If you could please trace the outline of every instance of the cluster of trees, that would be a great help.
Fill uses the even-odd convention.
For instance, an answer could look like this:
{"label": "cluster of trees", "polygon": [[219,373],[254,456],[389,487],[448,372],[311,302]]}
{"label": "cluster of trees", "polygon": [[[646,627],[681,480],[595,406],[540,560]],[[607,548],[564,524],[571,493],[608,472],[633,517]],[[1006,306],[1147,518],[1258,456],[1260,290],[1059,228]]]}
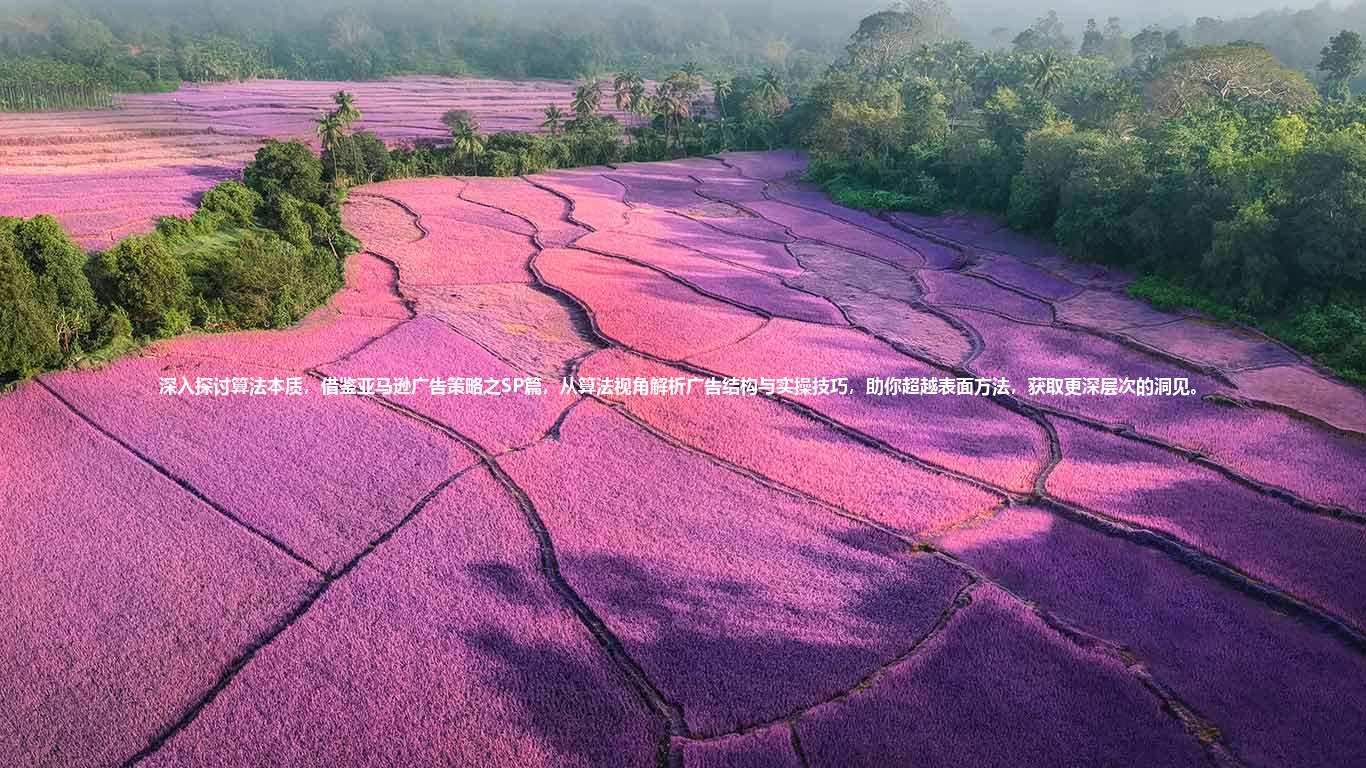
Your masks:
{"label": "cluster of trees", "polygon": [[452,135],[446,144],[427,143],[390,149],[375,134],[349,130],[363,113],[345,90],[334,95],[335,108],[317,119],[321,157],[301,142],[267,141],[243,172],[243,182],[227,181],[207,191],[193,216],[160,218],[154,233],[126,238],[104,252],[87,254],[75,245],[52,217],[0,218],[0,384],[84,359],[104,359],[147,339],[171,337],[192,328],[212,331],[280,327],[294,323],[342,286],[342,260],[359,245],[341,226],[339,210],[347,186],[392,178],[445,174],[511,176],[556,168],[714,153],[755,137],[771,146],[773,121],[788,104],[781,79],[775,72],[735,81],[717,80],[706,96],[700,68],[689,64],[647,90],[644,78],[621,72],[613,83],[616,102],[645,122],[628,130],[600,109],[607,83],[593,80],[577,88],[567,115],[556,105],[546,107],[545,134],[512,133],[482,134],[471,115],[453,110],[443,118]]}
{"label": "cluster of trees", "polygon": [[[612,80],[592,79],[575,88],[568,113],[557,104],[546,105],[541,134],[515,132],[483,133],[473,115],[463,110],[451,110],[441,117],[451,136],[448,142],[421,142],[390,148],[371,132],[350,132],[350,125],[362,116],[349,93],[339,92],[334,98],[338,108],[321,116],[317,123],[325,180],[340,186],[390,179],[437,175],[514,176],[561,168],[706,155],[729,149],[769,149],[784,141],[780,121],[791,105],[781,75],[771,68],[755,76],[711,80],[709,92],[700,67],[690,62],[652,86],[636,72],[618,72]],[[601,110],[609,89],[617,107],[631,115],[629,126]]]}
{"label": "cluster of trees", "polygon": [[245,183],[226,181],[207,192],[192,217],[163,217],[152,234],[128,237],[103,252],[88,254],[75,245],[53,217],[0,218],[0,384],[84,359],[103,359],[147,339],[170,337],[193,327],[209,330],[277,327],[293,323],[322,302],[342,284],[341,260],[358,245],[339,224],[339,190],[324,181],[321,161],[306,145],[271,141],[264,146],[244,173]]}
{"label": "cluster of trees", "polygon": [[71,0],[58,6],[38,0],[20,0],[0,12],[0,83],[38,93],[55,86],[97,87],[114,91],[172,90],[180,81],[205,82],[263,77],[306,79],[365,79],[405,73],[482,74],[505,77],[578,77],[622,65],[661,78],[689,59],[715,70],[736,71],[773,67],[789,78],[816,77],[839,47],[840,30],[857,19],[858,10],[809,0],[771,4],[732,0],[703,0],[683,6],[661,0],[596,0],[591,9],[542,0],[401,0],[381,3],[350,0],[319,0],[301,6],[256,0]]}
{"label": "cluster of trees", "polygon": [[[1313,73],[1321,59],[1323,41],[1343,30],[1366,31],[1366,1],[1352,0],[1350,2],[1316,3],[1311,7],[1296,11],[1286,10],[1267,11],[1251,16],[1235,18],[1198,17],[1194,23],[1179,31],[1193,45],[1217,45],[1247,40],[1260,42],[1289,67]],[[1366,87],[1366,80],[1357,75],[1353,79],[1353,85],[1358,91]]]}
{"label": "cluster of trees", "polygon": [[1322,69],[1332,75],[1325,100],[1301,72],[1283,66],[1266,48],[1250,43],[1188,47],[1175,35],[1145,32],[1126,39],[1113,19],[1102,29],[1088,30],[1078,50],[1050,14],[1015,38],[1013,52],[978,52],[962,41],[945,40],[903,9],[873,16],[852,37],[847,55],[795,108],[798,137],[812,150],[812,175],[843,202],[866,207],[933,210],[961,205],[1002,212],[1012,227],[1049,236],[1075,257],[1129,267],[1147,276],[1135,290],[1161,302],[1188,304],[1262,325],[1353,378],[1366,378],[1366,103],[1344,87],[1361,67],[1360,39],[1342,31],[1323,47]]}

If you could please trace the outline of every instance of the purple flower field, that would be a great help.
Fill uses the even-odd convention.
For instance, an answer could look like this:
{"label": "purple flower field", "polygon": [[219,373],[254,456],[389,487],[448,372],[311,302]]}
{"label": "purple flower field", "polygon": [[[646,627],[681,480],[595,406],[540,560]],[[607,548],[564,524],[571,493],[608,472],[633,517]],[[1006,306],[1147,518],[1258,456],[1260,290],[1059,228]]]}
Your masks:
{"label": "purple flower field", "polygon": [[[905,766],[1350,766],[1366,761],[1366,395],[1263,337],[1194,316],[1159,312],[1122,294],[1127,276],[1060,260],[1055,250],[979,215],[882,215],[842,209],[796,179],[806,158],[786,151],[565,171],[508,179],[424,179],[364,186],[349,194],[343,219],[364,247],[346,263],[346,286],[295,328],[170,339],[102,367],[47,374],[0,398],[0,766],[319,766],[822,768]],[[257,83],[133,99],[93,141],[128,142],[128,161],[107,160],[110,178],[177,171],[169,156],[251,140],[260,124],[292,132],[337,85]],[[494,127],[526,127],[541,84],[415,79],[372,84],[365,119],[389,139],[407,134],[394,117],[421,101],[475,98]],[[107,233],[126,212],[149,216],[179,202],[169,176],[119,193],[96,188],[76,216]],[[73,194],[75,174],[98,173],[99,153],[48,175],[0,176],[0,196],[50,202]],[[1106,394],[1081,388],[1098,378],[1187,381],[1191,395]],[[299,394],[215,393],[213,382],[292,380]],[[0,130],[0,159],[29,153],[7,128]],[[18,118],[77,131],[78,114]],[[146,130],[181,148],[155,159]],[[217,115],[215,133],[192,130],[203,115]]]}
{"label": "purple flower field", "polygon": [[[486,131],[540,131],[544,106],[555,103],[567,112],[574,82],[548,80],[516,81],[431,77],[402,77],[379,81],[349,82],[263,80],[218,84],[186,84],[175,92],[122,96],[117,110],[0,114],[0,216],[55,215],[84,248],[107,247],[124,236],[152,230],[158,216],[192,214],[200,194],[220,181],[237,176],[265,138],[306,140],[316,146],[315,121],[339,89],[351,92],[366,110],[355,129],[373,132],[389,144],[448,140],[449,132],[439,120],[450,109],[467,109]],[[639,119],[605,105],[606,110],[631,125]]]}

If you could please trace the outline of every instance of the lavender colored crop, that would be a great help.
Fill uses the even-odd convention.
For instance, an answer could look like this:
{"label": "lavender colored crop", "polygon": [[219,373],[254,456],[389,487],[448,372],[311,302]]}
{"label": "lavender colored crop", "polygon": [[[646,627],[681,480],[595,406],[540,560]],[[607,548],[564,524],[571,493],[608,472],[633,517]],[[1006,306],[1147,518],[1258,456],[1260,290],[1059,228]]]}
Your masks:
{"label": "lavender colored crop", "polygon": [[771,198],[799,207],[808,208],[841,221],[849,223],[905,245],[919,253],[927,265],[937,268],[952,267],[959,259],[958,251],[906,231],[883,219],[866,212],[841,206],[835,203],[818,187],[802,184],[789,184],[776,188],[771,194]]}
{"label": "lavender colored crop", "polygon": [[1240,396],[1300,412],[1340,429],[1366,434],[1366,393],[1302,366],[1286,365],[1237,372],[1231,375]]}
{"label": "lavender colored crop", "polygon": [[343,361],[322,368],[324,373],[339,378],[380,378],[419,377],[425,379],[444,379],[479,379],[479,394],[433,393],[427,382],[412,396],[394,396],[390,400],[433,419],[470,438],[493,453],[535,442],[552,426],[560,414],[578,398],[574,395],[560,394],[559,381],[548,381],[541,394],[528,394],[524,384],[529,375],[510,366],[438,320],[420,316]]}
{"label": "lavender colored crop", "polygon": [[215,684],[221,670],[273,624],[283,619],[318,581],[317,574],[289,560],[78,419],[55,398],[33,383],[0,399],[0,532],[0,579],[5,585],[0,615],[0,761],[9,766],[79,766],[120,764],[140,750]]}
{"label": "lavender colored crop", "polygon": [[1006,285],[1046,299],[1055,301],[1068,299],[1079,294],[1083,289],[1079,286],[1042,269],[1015,258],[1006,256],[997,256],[977,265],[973,269],[974,273],[990,277]]}
{"label": "lavender colored crop", "polygon": [[581,357],[596,348],[582,319],[574,315],[567,303],[546,291],[522,283],[493,283],[461,286],[407,287],[404,294],[413,301],[419,316],[440,320],[465,338],[490,351],[497,357],[522,371],[540,375],[552,383],[567,372],[570,361]]}
{"label": "lavender colored crop", "polygon": [[568,222],[569,205],[561,198],[522,179],[493,179],[473,178],[468,180],[462,194],[466,199],[505,210],[529,220],[534,227],[540,240],[549,246],[563,247],[584,234],[587,230]]}
{"label": "lavender colored crop", "polygon": [[[345,263],[346,286],[294,329],[172,338],[102,368],[49,374],[0,397],[0,583],[11,585],[0,602],[0,766],[122,765],[148,745],[151,766],[359,765],[604,766],[1170,765],[1345,766],[1363,761],[1363,527],[1366,403],[1359,392],[1230,327],[1157,312],[1118,293],[1128,274],[1063,260],[1053,247],[979,213],[873,215],[841,208],[792,178],[806,165],[800,153],[772,152],[557,171],[523,179],[413,179],[353,189],[342,216],[363,247]],[[367,84],[250,82],[128,98],[120,111],[7,116],[0,124],[0,213],[51,207],[96,243],[139,228],[239,167],[262,136],[305,131],[336,89],[353,90],[371,128],[390,140],[441,135],[440,110],[472,102],[483,126],[538,129],[540,107],[570,85],[413,78]],[[1051,396],[1028,392],[1029,377],[1186,377],[1200,397]],[[1010,378],[1015,402],[965,395],[867,395],[870,378],[951,379],[963,375]],[[162,378],[300,377],[306,396],[160,395]],[[705,393],[705,375],[848,380],[848,394],[765,397]],[[692,394],[561,394],[561,376],[632,382],[696,379]],[[374,399],[322,394],[322,376],[417,378],[415,394]],[[427,378],[501,384],[540,376],[543,394],[432,394]],[[1183,555],[1126,526],[1186,544]]]}
{"label": "lavender colored crop", "polygon": [[1115,330],[1137,326],[1154,325],[1175,321],[1180,316],[1157,310],[1144,302],[1111,291],[1087,290],[1068,300],[1054,304],[1059,319],[1074,324],[1098,329]]}
{"label": "lavender colored crop", "polygon": [[398,765],[477,765],[491,768],[540,767],[653,766],[664,724],[649,713],[538,570],[536,542],[507,493],[482,468],[465,475],[432,498],[412,521],[362,561],[243,669],[231,686],[149,762],[153,766],[212,765],[233,768],[267,764],[325,768],[383,762]]}
{"label": "lavender colored crop", "polygon": [[686,176],[617,171],[606,176],[621,184],[626,190],[625,201],[632,205],[646,205],[659,208],[683,210],[703,204],[706,200],[694,191],[698,185],[696,181]]}
{"label": "lavender colored crop", "polygon": [[[544,106],[554,102],[567,111],[575,82],[542,80],[521,82],[429,77],[408,77],[366,82],[301,82],[262,80],[208,85],[186,84],[174,93],[121,96],[121,109],[5,115],[0,132],[0,215],[55,214],[82,245],[91,248],[106,247],[121,236],[151,230],[158,216],[189,214],[200,194],[218,182],[237,175],[265,138],[305,140],[316,146],[315,120],[339,89],[352,93],[365,114],[354,129],[374,132],[390,144],[449,140],[449,132],[439,120],[448,109],[469,110],[484,131],[540,131]],[[68,183],[77,194],[53,194],[52,182]],[[606,104],[606,110],[631,125],[638,119]],[[88,197],[93,193],[105,199],[96,206]]]}
{"label": "lavender colored crop", "polygon": [[972,601],[908,660],[891,668],[872,688],[856,692],[846,701],[821,706],[798,721],[798,731],[812,766],[1002,766],[1069,764],[1095,766],[1188,766],[1204,763],[1201,746],[1139,681],[1115,659],[1076,645],[997,589],[983,586],[972,593]]}
{"label": "lavender colored crop", "polygon": [[[699,385],[694,393],[671,399],[647,396],[621,396],[610,398],[623,403],[628,412],[673,438],[854,513],[912,534],[950,526],[990,510],[999,499],[967,484],[920,469],[839,434],[830,427],[764,399],[707,396]],[[580,377],[686,378],[689,373],[611,349],[592,356],[580,367]],[[751,441],[748,436],[761,434],[767,436],[763,442]],[[866,482],[869,477],[879,477],[878,483]]]}
{"label": "lavender colored crop", "polygon": [[965,578],[933,557],[903,554],[896,539],[844,522],[817,506],[776,491],[654,438],[597,403],[586,403],[573,410],[563,424],[559,439],[498,460],[529,495],[555,539],[565,579],[597,610],[667,697],[680,703],[690,726],[699,734],[724,733],[746,724],[769,721],[845,690],[927,632]]}
{"label": "lavender colored crop", "polygon": [[715,295],[780,316],[803,321],[828,324],[844,324],[844,319],[834,305],[819,297],[787,287],[773,276],[731,265],[718,259],[664,242],[616,232],[588,234],[576,243],[576,247],[625,257],[667,272]]}
{"label": "lavender colored crop", "polygon": [[625,190],[621,185],[601,175],[602,169],[586,169],[554,171],[527,177],[534,183],[549,189],[572,200],[571,209],[569,214],[571,221],[595,230],[606,230],[619,228],[625,224],[626,216],[630,209],[623,200]]}
{"label": "lavender colored crop", "polygon": [[992,310],[1022,321],[1047,323],[1052,321],[1052,310],[1048,304],[1006,289],[987,281],[964,274],[924,270],[917,275],[926,288],[926,300],[933,304],[966,306]]}
{"label": "lavender colored crop", "polygon": [[598,328],[609,337],[634,349],[671,360],[679,360],[730,344],[759,329],[766,322],[760,316],[704,296],[654,271],[619,260],[578,250],[553,249],[541,252],[536,262],[537,269],[549,283],[570,293],[588,307]]}
{"label": "lavender colored crop", "polygon": [[379,254],[391,254],[425,237],[425,231],[417,225],[417,217],[395,202],[385,197],[354,191],[349,193],[342,210],[342,221],[347,230],[363,242],[366,249]]}
{"label": "lavender colored crop", "polygon": [[99,372],[67,372],[50,376],[44,381],[95,422],[261,531],[266,532],[325,570],[341,565],[405,513],[418,498],[448,474],[474,463],[474,455],[445,436],[374,405],[344,396],[324,396],[319,381],[306,380],[306,396],[221,397],[159,394],[160,379],[245,377],[270,379],[291,374],[245,364],[179,356],[130,358]]}
{"label": "lavender colored crop", "polygon": [[[1023,325],[984,313],[962,310],[956,313],[985,338],[985,349],[971,366],[982,375],[1007,377],[1018,388],[1024,384],[1027,398],[1114,425],[1128,425],[1147,435],[1202,454],[1262,482],[1278,486],[1318,502],[1360,510],[1366,497],[1366,475],[1357,470],[1366,459],[1366,447],[1359,438],[1335,434],[1298,418],[1272,410],[1243,408],[1202,399],[1224,389],[1217,381],[1116,342],[1070,330]],[[1030,377],[1098,377],[1103,376],[1138,378],[1187,378],[1196,396],[1172,397],[1027,395],[1027,384]],[[1306,464],[1316,467],[1313,472],[1304,472]],[[1297,461],[1286,461],[1287,456],[1299,457]]]}
{"label": "lavender colored crop", "polygon": [[1226,562],[1244,572],[1337,613],[1358,626],[1366,627],[1366,592],[1340,589],[1343,580],[1354,583],[1366,580],[1366,531],[1360,525],[1303,512],[1280,500],[1264,497],[1212,470],[1197,466],[1162,450],[1129,441],[1061,419],[1055,424],[1064,458],[1048,477],[1047,488],[1052,494],[1117,519],[1164,532]]}
{"label": "lavender colored crop", "polygon": [[908,246],[898,241],[866,230],[842,220],[777,201],[765,200],[747,204],[749,208],[765,218],[783,225],[796,237],[814,240],[876,258],[904,268],[913,268],[926,265],[923,256]]}
{"label": "lavender colored crop", "polygon": [[222,334],[196,334],[157,344],[157,350],[174,350],[174,354],[229,362],[247,367],[262,366],[281,372],[299,373],[344,356],[396,327],[400,320],[386,313],[340,313],[335,309],[326,306],[314,311],[297,326],[288,329],[247,331]]}
{"label": "lavender colored crop", "polygon": [[740,377],[785,377],[816,376],[848,378],[851,392],[846,396],[802,396],[797,399],[835,420],[877,438],[902,451],[960,472],[1017,490],[1029,489],[1047,454],[1044,430],[1032,421],[980,397],[930,397],[908,396],[884,397],[866,394],[866,379],[893,377],[939,378],[948,375],[901,354],[884,343],[853,330],[807,325],[775,318],[761,330],[733,345],[696,357],[694,361],[705,368]]}
{"label": "lavender colored crop", "polygon": [[1352,764],[1366,751],[1366,734],[1359,726],[1366,718],[1366,706],[1356,694],[1366,666],[1360,654],[1300,621],[1276,611],[1233,588],[1197,574],[1166,555],[1064,520],[1036,508],[1015,506],[982,525],[954,531],[937,542],[1026,599],[1043,604],[1064,620],[1126,647],[1158,680],[1217,729],[1219,737],[1245,764],[1262,767],[1293,765],[1322,768]]}
{"label": "lavender colored crop", "polygon": [[790,729],[783,724],[738,736],[730,736],[708,741],[687,741],[679,749],[683,765],[687,768],[799,768],[802,764],[795,751]]}
{"label": "lavender colored crop", "polygon": [[690,215],[686,216],[673,212],[637,210],[631,212],[630,221],[623,231],[679,244],[722,259],[763,271],[785,276],[801,274],[802,269],[780,240],[776,241],[760,237],[737,234],[726,230],[727,225],[755,222],[769,223],[762,219],[748,217],[726,218]]}
{"label": "lavender colored crop", "polygon": [[746,177],[768,181],[775,181],[800,174],[805,170],[807,163],[806,155],[796,152],[724,152],[717,156],[726,164],[734,168]]}
{"label": "lavender colored crop", "polygon": [[331,297],[330,305],[343,315],[354,315],[402,320],[409,318],[409,313],[398,291],[396,270],[388,263],[371,253],[363,252],[348,256],[345,265],[345,287]]}
{"label": "lavender colored crop", "polygon": [[1165,324],[1127,329],[1126,334],[1140,341],[1172,354],[1203,364],[1226,368],[1237,368],[1295,362],[1296,356],[1288,349],[1259,334],[1237,331],[1226,326],[1195,318]]}

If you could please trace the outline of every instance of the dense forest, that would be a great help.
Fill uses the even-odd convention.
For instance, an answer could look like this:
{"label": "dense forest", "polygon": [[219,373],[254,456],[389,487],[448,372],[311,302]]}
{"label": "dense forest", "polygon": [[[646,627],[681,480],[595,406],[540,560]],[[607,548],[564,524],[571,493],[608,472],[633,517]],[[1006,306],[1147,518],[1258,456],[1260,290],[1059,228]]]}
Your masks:
{"label": "dense forest", "polygon": [[172,89],[182,80],[203,82],[261,77],[304,79],[363,79],[403,73],[568,78],[625,68],[661,78],[691,60],[714,72],[735,72],[772,67],[797,80],[818,76],[839,50],[845,31],[880,4],[872,0],[842,4],[806,2],[722,2],[709,0],[683,5],[652,0],[600,0],[564,3],[524,0],[491,4],[466,0],[405,0],[363,4],[324,0],[302,4],[242,0],[142,1],[117,3],[79,2],[0,8],[0,83],[40,83],[65,86],[96,86],[125,91]]}
{"label": "dense forest", "polygon": [[[18,0],[0,3],[0,86],[38,83],[63,90],[68,100],[87,89],[96,105],[111,91],[169,90],[182,81],[214,81],[261,77],[356,79],[404,73],[479,74],[503,77],[575,77],[626,68],[661,78],[688,61],[728,75],[771,67],[798,84],[818,76],[842,48],[844,36],[865,16],[886,5],[878,0],[826,3],[809,0],[703,0],[685,5],[654,0],[505,0],[395,0],[385,3],[332,0],[295,4],[250,0],[68,0],[62,3]],[[1246,18],[1202,16],[1177,31],[1192,45],[1249,40],[1265,43],[1288,66],[1311,71],[1323,38],[1340,29],[1366,30],[1366,3],[1358,1],[1337,9],[1325,3],[1301,11],[1270,11]],[[983,48],[1006,49],[1035,10],[984,0],[911,4],[956,8],[955,33]],[[1163,21],[1184,5],[1169,3],[1129,9],[1105,0],[1095,0],[1093,14],[1100,21],[1121,13],[1142,27]],[[1069,4],[1060,21],[1078,41],[1082,34],[1078,6]],[[1208,9],[1241,8],[1246,4],[1205,1]]]}
{"label": "dense forest", "polygon": [[1313,82],[1257,43],[1191,45],[1177,32],[1151,28],[1128,35],[1116,20],[1090,24],[1076,41],[1051,12],[1013,38],[1011,51],[982,51],[942,33],[947,24],[927,24],[914,6],[867,16],[852,37],[845,55],[793,110],[786,123],[813,156],[811,175],[844,203],[871,208],[973,208],[1002,212],[1012,227],[1056,240],[1073,257],[1131,268],[1143,276],[1133,291],[1160,303],[1192,305],[1221,316],[1257,323],[1358,381],[1366,377],[1366,104],[1350,90],[1366,59],[1360,35],[1343,29],[1320,39]]}

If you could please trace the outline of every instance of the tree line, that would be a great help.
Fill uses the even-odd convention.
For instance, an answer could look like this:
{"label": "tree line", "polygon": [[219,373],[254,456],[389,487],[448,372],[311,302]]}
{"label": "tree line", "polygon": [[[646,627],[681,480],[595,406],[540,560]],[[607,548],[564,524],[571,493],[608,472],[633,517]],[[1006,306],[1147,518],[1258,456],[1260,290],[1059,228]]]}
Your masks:
{"label": "tree line", "polygon": [[[730,149],[772,149],[786,141],[780,119],[791,107],[784,78],[774,69],[734,78],[716,77],[708,82],[698,64],[689,62],[651,86],[638,72],[620,71],[610,79],[591,79],[574,88],[568,113],[556,103],[545,106],[541,133],[482,131],[475,117],[465,110],[451,110],[441,117],[450,134],[446,140],[411,142],[390,148],[375,134],[350,129],[362,116],[352,96],[344,91],[335,95],[336,108],[319,116],[316,123],[325,178],[342,185],[434,175],[517,176],[561,168],[660,160],[711,154]],[[628,125],[602,109],[609,97],[627,115]]]}
{"label": "tree line", "polygon": [[[690,60],[716,71],[739,72],[772,67],[791,80],[818,76],[839,48],[838,28],[858,17],[842,7],[803,0],[776,5],[706,0],[682,6],[657,0],[597,0],[592,11],[545,0],[517,0],[501,3],[472,0],[401,0],[383,3],[318,0],[304,8],[263,0],[193,0],[177,4],[160,0],[74,0],[59,6],[38,2],[0,10],[0,81],[36,91],[49,86],[97,87],[116,92],[171,90],[183,81],[210,82],[262,78],[367,80],[397,74],[484,75],[502,77],[578,78],[623,67],[660,80]],[[816,17],[833,18],[837,23],[810,23]]]}
{"label": "tree line", "polygon": [[292,324],[326,300],[342,283],[342,262],[359,244],[342,229],[339,213],[342,190],[324,180],[322,161],[306,146],[297,142],[267,141],[244,171],[244,181],[226,181],[206,192],[193,216],[161,218],[152,233],[128,237],[100,253],[87,253],[76,245],[53,217],[42,215],[27,219],[0,217],[0,385],[47,370],[79,363],[105,361],[146,341],[178,335],[192,328],[211,331],[282,327]]}
{"label": "tree line", "polygon": [[[244,169],[242,181],[225,181],[207,191],[191,217],[162,217],[150,234],[127,237],[103,252],[85,253],[50,215],[25,219],[0,217],[0,386],[50,369],[107,360],[145,342],[195,330],[220,331],[291,326],[342,286],[343,260],[360,245],[341,225],[340,208],[349,186],[387,179],[446,174],[510,176],[557,168],[704,154],[750,145],[772,146],[779,140],[774,119],[787,105],[781,78],[774,71],[734,81],[715,79],[707,95],[699,66],[689,63],[649,89],[641,76],[623,71],[610,83],[595,79],[576,88],[568,115],[556,105],[546,106],[543,135],[508,132],[485,135],[470,114],[454,110],[444,116],[451,140],[388,148],[375,134],[350,130],[364,115],[350,92],[335,93],[334,108],[319,116],[315,129],[323,151],[319,155],[302,142],[268,140]],[[617,105],[640,118],[641,124],[627,128],[601,110],[609,86]]]}
{"label": "tree line", "polygon": [[812,151],[811,178],[825,185],[839,202],[870,208],[906,208],[927,211],[964,207],[1000,212],[1013,228],[1051,238],[1073,257],[1134,269],[1143,277],[1132,290],[1165,305],[1181,304],[1260,325],[1353,379],[1366,382],[1366,103],[1349,89],[1364,61],[1360,36],[1344,29],[1321,41],[1318,86],[1257,43],[1188,46],[1178,34],[1150,30],[1126,37],[1116,21],[1090,26],[1078,46],[1051,13],[1013,38],[1011,51],[981,51],[947,36],[905,7],[867,16],[854,33],[843,58],[797,103],[787,121],[793,136]]}

